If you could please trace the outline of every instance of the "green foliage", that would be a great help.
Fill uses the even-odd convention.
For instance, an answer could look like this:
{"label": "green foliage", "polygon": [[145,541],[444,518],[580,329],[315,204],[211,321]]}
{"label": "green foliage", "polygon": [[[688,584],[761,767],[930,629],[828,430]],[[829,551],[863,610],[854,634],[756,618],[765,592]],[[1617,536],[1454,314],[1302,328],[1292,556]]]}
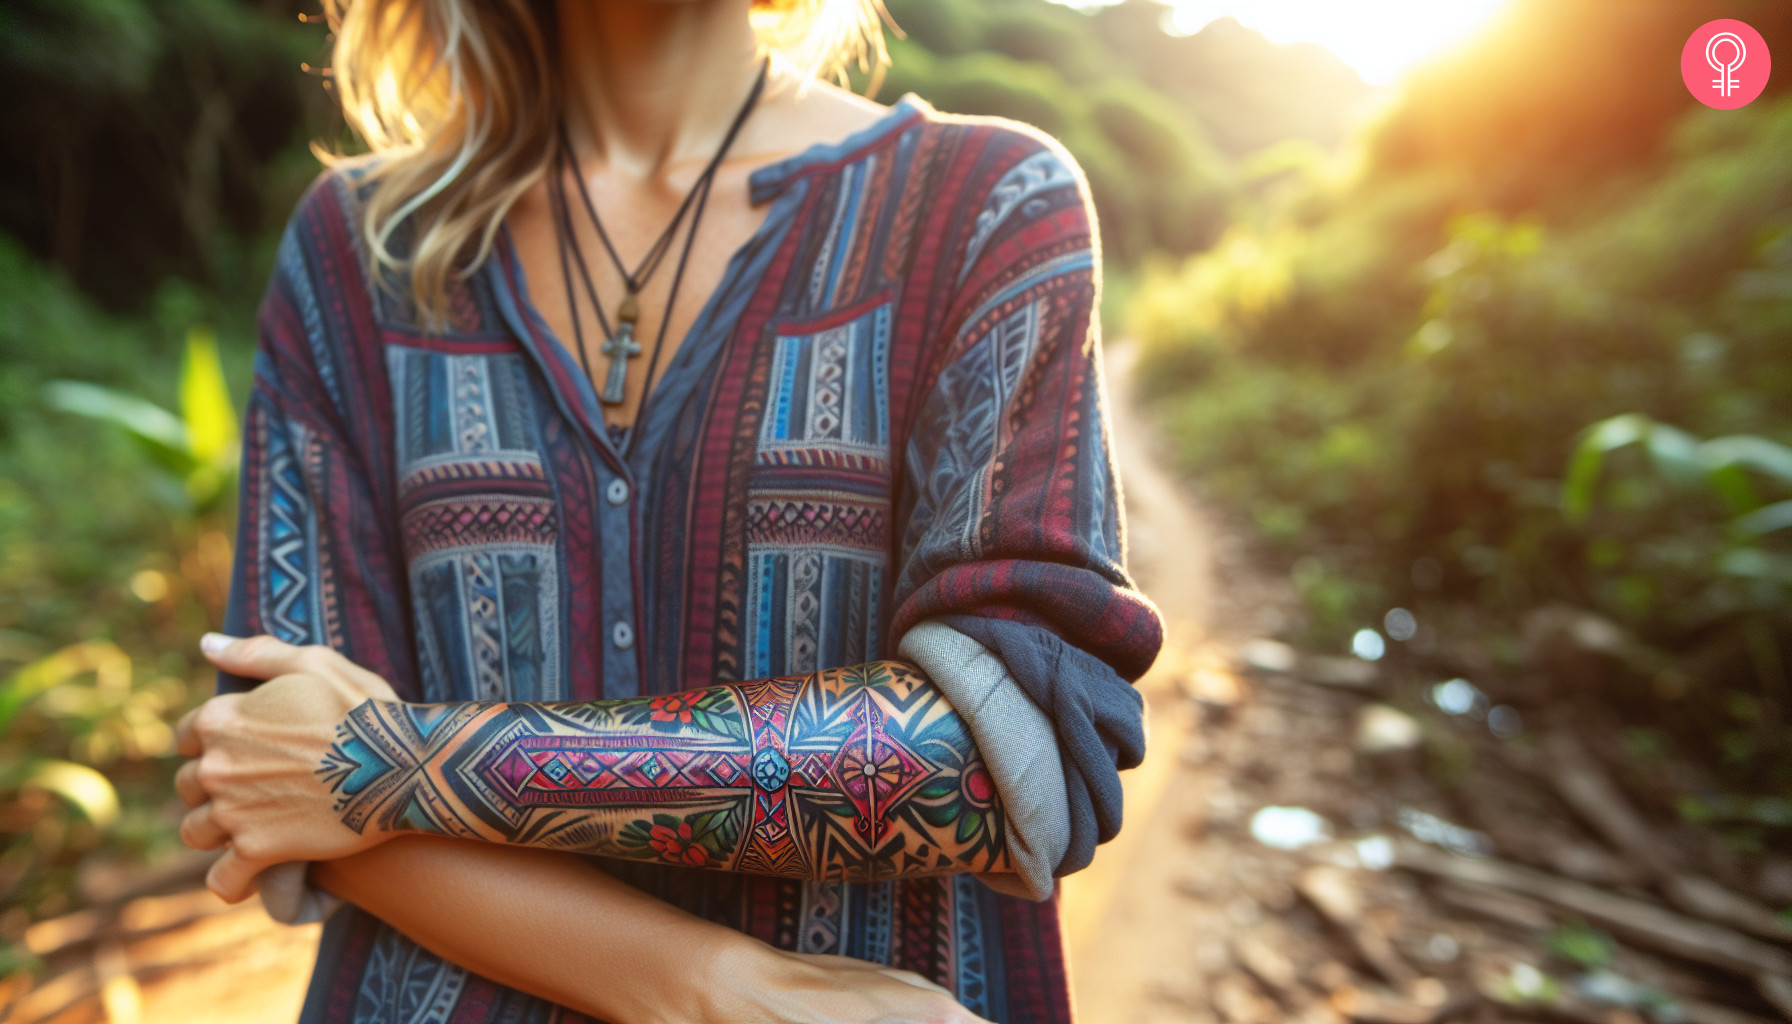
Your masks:
{"label": "green foliage", "polygon": [[[1204,255],[1147,267],[1128,321],[1145,346],[1143,372],[1185,468],[1216,499],[1251,524],[1307,601],[1309,640],[1331,648],[1396,605],[1433,624],[1467,623],[1470,641],[1513,667],[1518,625],[1532,608],[1558,602],[1592,609],[1626,626],[1664,670],[1622,674],[1607,696],[1623,716],[1674,737],[1676,749],[1710,762],[1736,792],[1792,793],[1792,674],[1792,349],[1792,101],[1766,98],[1740,111],[1689,110],[1687,98],[1641,96],[1625,111],[1621,92],[1577,93],[1559,118],[1534,109],[1531,88],[1490,88],[1507,59],[1536,67],[1542,39],[1611,3],[1577,0],[1564,4],[1525,4],[1482,51],[1430,70],[1374,130],[1356,174],[1337,180],[1290,155],[1245,167],[1246,181],[1277,175],[1285,184]],[[1621,17],[1625,46],[1686,30],[1638,7]],[[1557,162],[1556,145],[1587,150]]]}
{"label": "green foliage", "polygon": [[1230,198],[1229,173],[1184,112],[1136,82],[1115,78],[1091,88],[1074,87],[1052,63],[1020,61],[998,53],[975,52],[955,57],[939,57],[901,45],[882,94],[887,100],[912,90],[945,111],[1004,117],[1033,125],[1062,140],[1087,175],[1099,217],[1105,252],[1120,265],[1135,262],[1151,251],[1192,252],[1208,245],[1216,236]]}
{"label": "green foliage", "polygon": [[[1291,137],[1337,140],[1348,117],[1347,103],[1363,94],[1363,82],[1329,55],[1311,48],[1281,48],[1228,20],[1192,37],[1170,37],[1161,28],[1162,7],[1139,0],[1084,13],[1061,5],[1013,0],[893,0],[889,9],[907,37],[892,44],[893,64],[878,96],[888,102],[911,90],[947,112],[1005,117],[1036,126],[1062,140],[1088,176],[1109,266],[1131,268],[1155,254],[1199,252],[1218,238],[1238,193],[1229,157]],[[1240,119],[1224,144],[1215,144],[1215,124]],[[1228,73],[1212,73],[1211,66],[1222,61]]]}
{"label": "green foliage", "polygon": [[1553,931],[1547,938],[1547,945],[1551,952],[1569,962],[1584,968],[1601,968],[1610,966],[1617,945],[1610,936],[1577,921],[1564,924]]}
{"label": "green foliage", "polygon": [[0,678],[0,801],[9,823],[0,834],[9,866],[5,896],[7,904],[53,913],[65,906],[68,881],[79,858],[96,850],[148,852],[173,845],[167,831],[143,826],[165,800],[175,740],[169,719],[188,705],[188,686],[177,678],[137,676],[130,657],[112,643],[92,641],[68,646]]}
{"label": "green foliage", "polygon": [[238,469],[239,431],[234,405],[227,388],[214,336],[209,328],[197,327],[189,331],[179,387],[181,412],[179,416],[135,395],[97,385],[75,381],[53,381],[45,389],[50,407],[116,426],[142,445],[154,463],[175,477],[191,504],[188,514],[203,515],[216,509],[233,492]]}
{"label": "green foliage", "polygon": [[240,270],[240,247],[281,218],[313,169],[301,146],[306,135],[331,131],[326,96],[318,78],[304,75],[300,63],[319,60],[326,42],[320,29],[304,26],[295,15],[316,5],[238,0],[12,0],[0,9],[0,91],[9,97],[8,117],[0,128],[0,230],[55,264],[112,308],[140,310],[170,273],[214,284],[229,284]]}
{"label": "green foliage", "polygon": [[210,688],[209,673],[191,646],[198,632],[219,622],[229,566],[229,503],[235,471],[235,402],[225,387],[226,366],[246,357],[241,345],[221,351],[208,332],[185,327],[199,318],[231,326],[225,337],[245,338],[253,296],[208,295],[172,282],[161,287],[147,316],[125,320],[104,313],[66,281],[0,237],[0,816],[1,900],[24,913],[0,920],[0,940],[12,939],[24,921],[73,909],[76,869],[87,856],[117,861],[153,859],[179,849],[167,798],[173,765],[171,722]]}

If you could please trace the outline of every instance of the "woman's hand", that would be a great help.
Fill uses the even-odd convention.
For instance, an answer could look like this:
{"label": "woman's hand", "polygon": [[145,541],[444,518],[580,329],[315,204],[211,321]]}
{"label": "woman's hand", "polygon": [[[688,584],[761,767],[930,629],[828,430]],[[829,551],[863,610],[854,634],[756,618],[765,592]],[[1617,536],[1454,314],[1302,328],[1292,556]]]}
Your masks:
{"label": "woman's hand", "polygon": [[707,987],[698,1019],[708,1022],[768,1024],[990,1024],[964,1007],[945,989],[915,973],[845,956],[787,953],[753,940],[733,948],[734,963],[719,963],[698,983]]}
{"label": "woman's hand", "polygon": [[349,711],[368,700],[397,701],[397,695],[385,681],[325,647],[295,647],[268,636],[237,639],[209,633],[200,644],[207,657],[220,668],[245,678],[269,680],[248,693],[216,696],[183,718],[176,729],[180,753],[192,759],[176,773],[176,791],[191,808],[179,829],[184,843],[196,849],[228,848],[208,873],[208,886],[229,903],[245,899],[257,889],[256,877],[269,866],[289,861],[336,859],[376,845],[386,837],[375,829],[361,835],[342,823],[335,810],[335,796],[316,774]]}

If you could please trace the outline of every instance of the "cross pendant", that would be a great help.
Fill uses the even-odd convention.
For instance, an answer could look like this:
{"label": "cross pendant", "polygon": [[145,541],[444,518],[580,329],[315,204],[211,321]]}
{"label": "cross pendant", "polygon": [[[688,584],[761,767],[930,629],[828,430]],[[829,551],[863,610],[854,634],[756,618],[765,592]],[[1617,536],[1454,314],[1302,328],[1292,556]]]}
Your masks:
{"label": "cross pendant", "polygon": [[622,320],[613,336],[604,343],[600,351],[610,359],[605,386],[600,398],[604,404],[616,405],[624,403],[629,358],[642,352],[641,346],[633,340],[634,323],[630,320]]}

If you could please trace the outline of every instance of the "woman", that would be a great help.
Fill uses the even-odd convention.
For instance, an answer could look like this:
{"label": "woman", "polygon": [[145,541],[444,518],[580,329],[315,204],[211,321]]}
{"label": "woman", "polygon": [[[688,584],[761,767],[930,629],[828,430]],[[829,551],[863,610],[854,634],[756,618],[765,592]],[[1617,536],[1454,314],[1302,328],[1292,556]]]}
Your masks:
{"label": "woman", "polygon": [[1126,576],[1093,316],[1096,250],[1082,179],[1057,145],[1018,125],[938,115],[914,97],[883,109],[803,71],[882,48],[869,1],[359,0],[336,7],[335,89],[374,155],[326,173],[293,216],[267,297],[247,427],[241,529],[228,630],[204,643],[228,690],[182,722],[184,838],[199,848],[227,847],[209,883],[231,901],[267,884],[270,909],[297,914],[296,876],[334,897],[305,1021],[675,1021],[1068,1020],[1069,1006],[1052,879],[1080,868],[1119,825],[1118,772],[1142,756],[1141,702],[1129,684],[1156,656],[1160,623]]}

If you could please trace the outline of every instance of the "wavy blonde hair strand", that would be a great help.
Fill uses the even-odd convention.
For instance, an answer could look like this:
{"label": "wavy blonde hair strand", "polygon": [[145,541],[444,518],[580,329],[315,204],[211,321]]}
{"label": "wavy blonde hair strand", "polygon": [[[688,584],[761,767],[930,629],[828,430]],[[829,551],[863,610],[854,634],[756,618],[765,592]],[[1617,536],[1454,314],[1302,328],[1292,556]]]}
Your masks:
{"label": "wavy blonde hair strand", "polygon": [[[551,17],[551,0],[324,0],[325,15],[335,35],[332,78],[346,121],[377,157],[365,165],[366,195],[359,228],[376,280],[389,289],[393,280],[405,280],[421,321],[434,330],[451,323],[448,295],[452,280],[467,276],[488,257],[506,214],[547,171],[553,155],[562,99],[542,22]],[[887,18],[880,0],[754,0],[751,20],[761,43],[815,76],[839,78],[854,66],[876,75],[889,61],[882,30]],[[401,254],[395,242],[402,227],[406,243]]]}

